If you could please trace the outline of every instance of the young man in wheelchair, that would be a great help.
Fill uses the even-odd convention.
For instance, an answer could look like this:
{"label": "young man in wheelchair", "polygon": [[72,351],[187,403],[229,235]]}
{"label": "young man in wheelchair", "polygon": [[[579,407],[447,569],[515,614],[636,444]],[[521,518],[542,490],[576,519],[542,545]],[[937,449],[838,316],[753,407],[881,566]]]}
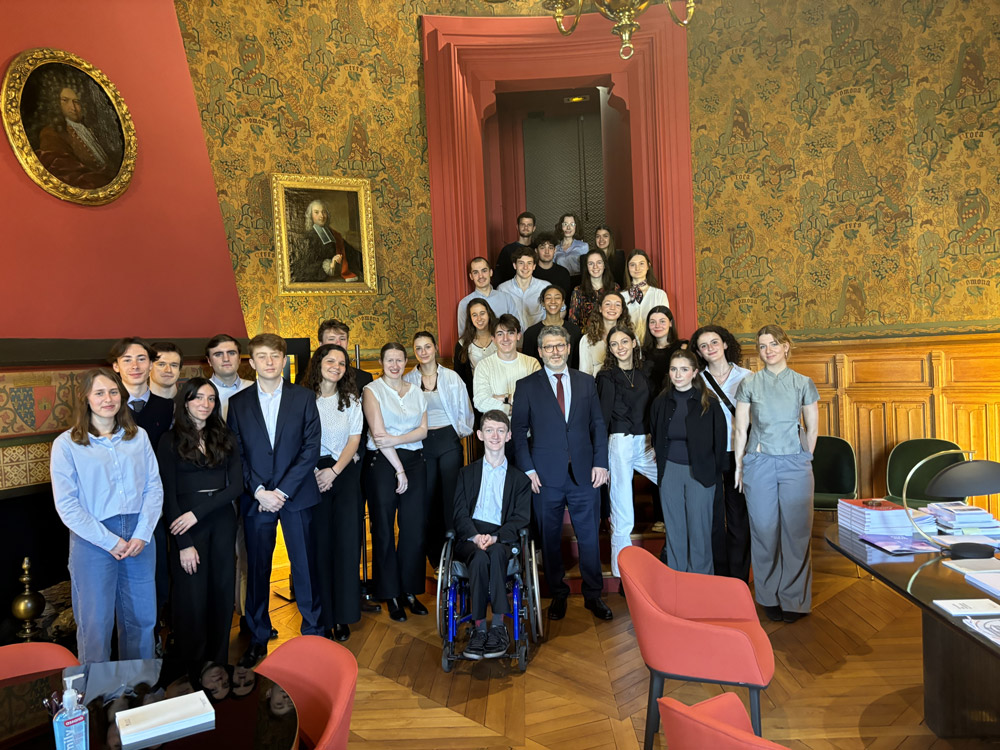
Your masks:
{"label": "young man in wheelchair", "polygon": [[[458,477],[454,507],[455,548],[454,559],[465,563],[469,576],[470,602],[475,629],[463,654],[468,659],[498,658],[507,652],[510,642],[503,616],[511,612],[506,589],[506,574],[512,546],[518,542],[520,530],[528,526],[530,516],[531,484],[527,476],[506,460],[505,446],[511,437],[509,417],[501,410],[490,410],[484,414],[477,435],[485,447],[485,456],[462,469]],[[488,631],[486,624],[486,607],[488,598],[491,603],[492,617]]]}

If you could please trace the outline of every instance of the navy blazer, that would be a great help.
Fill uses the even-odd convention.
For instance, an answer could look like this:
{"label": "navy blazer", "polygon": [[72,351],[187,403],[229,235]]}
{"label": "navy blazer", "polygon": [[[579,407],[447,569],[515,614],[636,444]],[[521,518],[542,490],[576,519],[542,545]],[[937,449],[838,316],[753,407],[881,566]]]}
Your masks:
{"label": "navy blazer", "polygon": [[242,463],[246,494],[243,498],[246,511],[256,512],[257,504],[253,497],[254,490],[261,485],[268,490],[279,489],[289,497],[282,510],[301,511],[320,503],[320,494],[313,472],[320,455],[321,425],[313,391],[287,382],[283,382],[275,435],[275,445],[272,450],[260,405],[257,386],[247,388],[232,397],[229,402],[228,425],[236,437]]}
{"label": "navy blazer", "polygon": [[[530,519],[531,497],[531,483],[523,472],[508,463],[502,495],[501,516],[501,523],[495,533],[499,542],[513,545],[518,541],[520,530],[527,527]],[[476,507],[482,482],[483,465],[484,459],[480,459],[460,469],[458,476],[454,504],[454,515],[453,524],[458,540],[467,540],[479,533],[475,521],[472,517]]]}
{"label": "navy blazer", "polygon": [[[608,436],[593,376],[568,368],[564,372],[569,374],[571,393],[569,420],[565,419],[560,409],[546,372],[545,367],[517,381],[512,412],[512,429],[517,465],[525,472],[535,470],[539,475],[542,485],[553,488],[562,486],[568,478],[568,464],[572,462],[577,483],[589,483],[592,467],[608,468]],[[530,444],[528,437],[529,429],[531,433]]]}

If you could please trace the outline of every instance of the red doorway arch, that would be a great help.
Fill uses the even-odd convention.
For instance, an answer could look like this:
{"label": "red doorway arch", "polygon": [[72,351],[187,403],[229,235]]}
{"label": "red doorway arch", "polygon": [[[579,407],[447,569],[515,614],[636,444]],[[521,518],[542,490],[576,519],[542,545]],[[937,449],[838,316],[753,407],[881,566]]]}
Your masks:
{"label": "red doorway arch", "polygon": [[615,95],[625,101],[630,114],[635,245],[651,252],[658,275],[664,281],[680,331],[692,331],[696,321],[696,297],[693,205],[686,43],[685,32],[673,24],[662,4],[641,15],[642,29],[634,38],[636,54],[628,61],[621,60],[609,22],[596,14],[584,14],[573,37],[561,38],[550,17],[494,18],[422,16],[423,52],[438,329],[442,351],[450,351],[456,341],[455,309],[467,292],[466,261],[476,255],[488,256],[485,193],[483,123],[494,110],[497,84],[611,75]]}

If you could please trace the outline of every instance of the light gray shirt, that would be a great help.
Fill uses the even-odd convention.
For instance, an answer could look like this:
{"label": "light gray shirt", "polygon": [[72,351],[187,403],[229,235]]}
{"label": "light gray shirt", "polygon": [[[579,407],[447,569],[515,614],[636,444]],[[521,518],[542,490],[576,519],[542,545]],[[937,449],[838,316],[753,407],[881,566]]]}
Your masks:
{"label": "light gray shirt", "polygon": [[494,467],[484,459],[482,463],[483,467],[482,478],[475,508],[471,518],[498,526],[502,525],[502,498],[508,464],[506,457],[499,466]]}
{"label": "light gray shirt", "polygon": [[[720,387],[735,408],[738,388],[743,379],[752,374],[750,370],[732,363],[732,370],[724,383],[720,384]],[[720,402],[727,426],[727,451],[733,451],[732,441],[733,437],[732,432],[733,414],[720,397]],[[707,370],[702,370],[700,374],[709,389],[714,393],[714,388],[708,383]]]}
{"label": "light gray shirt", "polygon": [[510,295],[492,287],[488,297],[477,290],[466,296],[459,302],[457,314],[458,330],[459,337],[464,336],[467,309],[470,302],[475,299],[481,299],[487,302],[497,318],[504,314],[511,314],[518,318],[523,327],[525,323],[520,320],[520,307]]}
{"label": "light gray shirt", "polygon": [[276,389],[271,393],[267,393],[262,390],[259,380],[257,383],[257,393],[271,447],[274,447],[278,414],[280,408],[281,396],[283,388],[283,379],[281,379]]}
{"label": "light gray shirt", "polygon": [[751,425],[747,451],[776,455],[790,455],[804,452],[799,436],[802,407],[819,401],[819,394],[813,381],[808,377],[787,368],[775,375],[765,369],[746,376],[740,383],[736,396],[737,402],[750,404]]}
{"label": "light gray shirt", "polygon": [[564,419],[568,420],[571,404],[571,390],[569,372],[569,368],[564,368],[561,373],[556,373],[545,366],[544,370],[554,394],[558,400],[558,383],[557,374],[562,376],[561,378],[563,389],[565,408]]}

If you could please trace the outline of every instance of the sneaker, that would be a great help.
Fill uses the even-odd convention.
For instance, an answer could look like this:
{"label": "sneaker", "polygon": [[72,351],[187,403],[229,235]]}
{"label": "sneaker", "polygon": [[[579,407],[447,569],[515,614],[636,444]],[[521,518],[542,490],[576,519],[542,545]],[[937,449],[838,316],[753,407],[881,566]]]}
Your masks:
{"label": "sneaker", "polygon": [[657,521],[650,527],[651,533],[665,533],[665,525],[663,521]]}
{"label": "sneaker", "polygon": [[479,660],[483,659],[487,640],[487,633],[483,630],[475,629],[471,636],[468,644],[463,654],[465,658],[473,660]]}
{"label": "sneaker", "polygon": [[490,627],[484,646],[483,657],[488,659],[500,657],[507,653],[510,643],[508,632],[503,624],[498,626]]}

